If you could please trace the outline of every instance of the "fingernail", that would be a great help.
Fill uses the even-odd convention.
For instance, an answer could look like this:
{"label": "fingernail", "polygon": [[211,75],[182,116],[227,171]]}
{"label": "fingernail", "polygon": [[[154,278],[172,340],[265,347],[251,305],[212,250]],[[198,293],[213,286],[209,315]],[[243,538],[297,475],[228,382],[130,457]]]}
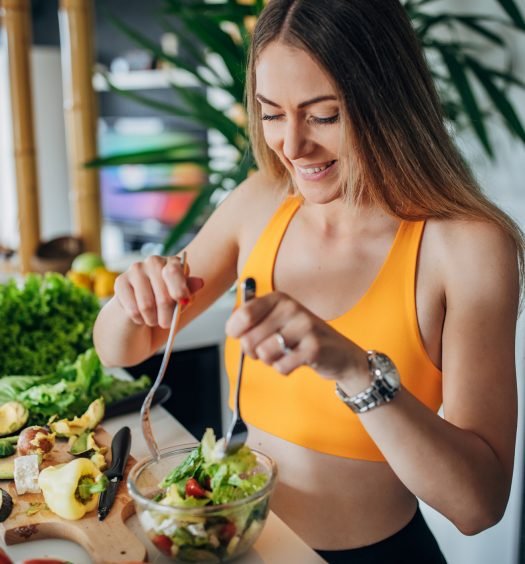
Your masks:
{"label": "fingernail", "polygon": [[189,304],[190,303],[190,299],[188,298],[181,298],[179,301],[182,306],[185,306]]}

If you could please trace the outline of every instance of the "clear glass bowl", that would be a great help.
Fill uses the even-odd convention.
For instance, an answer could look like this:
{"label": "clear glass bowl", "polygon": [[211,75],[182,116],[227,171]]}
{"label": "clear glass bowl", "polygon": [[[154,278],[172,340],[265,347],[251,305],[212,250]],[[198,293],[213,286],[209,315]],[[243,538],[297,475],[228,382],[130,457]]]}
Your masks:
{"label": "clear glass bowl", "polygon": [[193,449],[198,447],[198,443],[162,449],[158,462],[150,457],[139,462],[134,466],[129,474],[127,482],[129,492],[134,501],[138,517],[142,527],[154,545],[164,554],[176,562],[227,562],[246,552],[253,544],[263,529],[269,510],[269,501],[276,482],[277,472],[276,464],[267,456],[254,450],[257,460],[257,471],[268,475],[268,480],[262,489],[248,497],[226,504],[193,508],[166,506],[152,500],[160,491],[159,484],[167,474],[180,464]]}

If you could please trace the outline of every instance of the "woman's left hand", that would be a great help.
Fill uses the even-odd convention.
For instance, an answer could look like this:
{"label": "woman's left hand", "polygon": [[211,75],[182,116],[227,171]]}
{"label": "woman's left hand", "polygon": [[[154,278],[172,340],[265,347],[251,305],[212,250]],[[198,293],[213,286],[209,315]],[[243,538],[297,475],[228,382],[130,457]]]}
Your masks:
{"label": "woman's left hand", "polygon": [[302,365],[307,365],[326,378],[342,381],[357,371],[369,373],[366,352],[288,295],[281,292],[274,292],[254,299],[240,306],[232,315],[226,325],[226,332],[231,337],[241,339],[241,345],[246,354],[271,366],[281,373],[286,375]]}

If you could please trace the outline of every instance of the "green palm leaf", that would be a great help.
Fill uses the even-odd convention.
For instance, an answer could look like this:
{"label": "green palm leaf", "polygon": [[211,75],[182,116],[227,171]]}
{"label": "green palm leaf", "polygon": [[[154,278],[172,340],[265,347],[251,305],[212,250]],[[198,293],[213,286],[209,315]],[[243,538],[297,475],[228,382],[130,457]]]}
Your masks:
{"label": "green palm leaf", "polygon": [[181,15],[181,19],[192,33],[202,44],[207,46],[212,52],[217,54],[222,58],[227,69],[233,81],[232,88],[234,93],[234,97],[238,100],[242,100],[244,91],[244,69],[243,67],[245,55],[243,49],[234,42],[230,35],[221,29],[219,25],[210,19],[191,17],[185,15]]}
{"label": "green palm leaf", "polygon": [[245,137],[244,132],[239,129],[239,127],[222,112],[213,107],[202,94],[195,92],[190,93],[186,90],[182,88],[176,87],[179,94],[184,100],[193,110],[194,119],[199,121],[202,125],[216,129],[221,132],[231,145],[235,146],[239,150],[243,150],[245,145],[244,141]]}
{"label": "green palm leaf", "polygon": [[460,16],[456,15],[451,19],[469,28],[495,44],[501,46],[505,45],[504,39],[499,35],[488,29],[480,22],[483,21],[492,21],[492,18],[488,17],[477,17],[462,15]]}
{"label": "green palm leaf", "polygon": [[127,194],[131,195],[132,194],[167,192],[185,192],[202,191],[202,185],[184,185],[170,184],[168,185],[161,185],[147,186],[140,188],[136,189],[132,189],[124,187],[118,187],[114,189],[115,193]]}
{"label": "green palm leaf", "polygon": [[190,161],[197,164],[207,165],[209,160],[206,154],[206,145],[202,142],[197,143],[182,143],[164,148],[159,148],[146,150],[115,154],[105,157],[97,157],[84,165],[88,168],[97,168],[105,166],[116,166],[126,164],[159,164],[186,163]]}
{"label": "green palm leaf", "polygon": [[512,105],[504,93],[494,82],[489,72],[475,61],[471,59],[470,67],[474,73],[503,118],[507,124],[510,130],[525,143],[525,129]]}
{"label": "green palm leaf", "polygon": [[[114,25],[138,45],[151,52],[155,57],[173,64],[177,67],[187,71],[193,75],[196,79],[204,85],[213,86],[208,80],[199,73],[199,68],[188,63],[179,56],[165,53],[160,45],[145,36],[139,32],[127,26],[124,22],[113,16],[108,16]],[[191,53],[195,55],[199,52],[195,50]],[[221,79],[216,75],[217,81]],[[210,72],[214,73],[213,69],[210,69]]]}
{"label": "green palm leaf", "polygon": [[442,48],[441,54],[446,65],[450,73],[451,78],[463,103],[464,108],[477,135],[486,151],[489,156],[493,157],[493,150],[484,124],[484,120],[474,95],[463,67],[450,50]]}
{"label": "green palm leaf", "polygon": [[497,0],[503,9],[518,28],[525,31],[525,21],[519,9],[516,4],[513,0]]}

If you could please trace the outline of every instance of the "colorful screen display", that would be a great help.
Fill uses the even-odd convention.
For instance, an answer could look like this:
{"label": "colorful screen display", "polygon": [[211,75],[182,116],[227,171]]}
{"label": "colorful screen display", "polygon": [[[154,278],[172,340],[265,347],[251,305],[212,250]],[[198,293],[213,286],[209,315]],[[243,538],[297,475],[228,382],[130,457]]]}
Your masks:
{"label": "colorful screen display", "polygon": [[[176,224],[185,214],[196,195],[196,191],[176,192],[137,192],[141,189],[153,187],[173,185],[200,185],[206,180],[200,168],[190,164],[166,165],[155,165],[127,164],[100,168],[101,194],[103,214],[106,219],[118,222],[156,220],[167,225]],[[121,154],[136,151],[168,147],[172,144],[189,140],[187,134],[171,131],[158,130],[159,128],[144,125],[142,118],[135,118],[124,128],[105,125],[99,129],[99,151],[102,156]]]}

